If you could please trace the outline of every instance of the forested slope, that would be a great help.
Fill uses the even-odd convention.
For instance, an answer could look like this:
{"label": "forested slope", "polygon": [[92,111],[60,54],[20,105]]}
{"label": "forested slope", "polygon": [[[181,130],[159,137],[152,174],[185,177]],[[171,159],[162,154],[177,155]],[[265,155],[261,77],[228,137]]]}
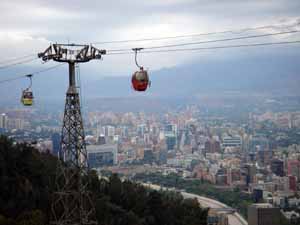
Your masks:
{"label": "forested slope", "polygon": [[[51,217],[50,210],[51,198],[51,194],[54,190],[54,183],[57,159],[48,153],[40,153],[35,149],[30,146],[23,144],[14,145],[12,141],[2,136],[0,139],[0,225],[4,224],[21,225],[40,225],[49,224]],[[170,192],[160,192],[149,190],[138,184],[127,181],[122,182],[115,174],[111,176],[109,180],[99,179],[94,171],[89,174],[91,182],[89,186],[92,193],[94,202],[96,207],[96,215],[99,225],[199,225],[206,224],[207,210],[201,208],[196,200],[188,199],[184,200],[181,195]]]}

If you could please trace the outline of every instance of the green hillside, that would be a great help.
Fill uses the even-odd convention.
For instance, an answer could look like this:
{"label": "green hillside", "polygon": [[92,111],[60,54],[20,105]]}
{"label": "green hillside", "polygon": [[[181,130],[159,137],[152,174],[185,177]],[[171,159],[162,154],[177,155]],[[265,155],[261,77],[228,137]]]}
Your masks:
{"label": "green hillside", "polygon": [[[36,149],[24,144],[13,144],[13,142],[5,137],[1,136],[0,139],[0,225],[8,224],[11,225],[43,225],[48,224],[51,219],[50,208],[51,200],[51,194],[54,189],[54,184],[57,159],[48,153],[39,153]],[[108,181],[103,179],[99,180],[95,172],[90,172],[91,183],[89,187],[93,195],[93,199],[96,207],[96,214],[99,225],[202,225],[206,224],[207,210],[201,208],[196,200],[188,199],[184,200],[181,195],[170,192],[161,192],[149,190],[138,184],[128,181],[122,182],[117,175],[113,174]]]}

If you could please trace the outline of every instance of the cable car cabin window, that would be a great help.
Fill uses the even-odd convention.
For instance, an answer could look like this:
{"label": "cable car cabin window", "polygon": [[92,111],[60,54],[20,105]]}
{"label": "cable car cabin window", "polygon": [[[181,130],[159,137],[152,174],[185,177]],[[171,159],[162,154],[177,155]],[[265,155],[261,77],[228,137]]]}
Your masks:
{"label": "cable car cabin window", "polygon": [[147,71],[137,71],[137,73],[136,71],[134,75],[135,77],[138,81],[143,81],[147,82],[148,80],[148,75]]}
{"label": "cable car cabin window", "polygon": [[25,91],[23,95],[24,98],[27,98],[32,99],[33,97],[33,93],[29,91]]}

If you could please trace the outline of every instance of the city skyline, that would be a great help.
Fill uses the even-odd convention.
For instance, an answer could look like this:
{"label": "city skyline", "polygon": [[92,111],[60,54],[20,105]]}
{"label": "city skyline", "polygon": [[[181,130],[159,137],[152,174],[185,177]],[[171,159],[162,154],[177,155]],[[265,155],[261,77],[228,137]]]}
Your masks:
{"label": "city skyline", "polygon": [[231,0],[225,2],[204,0],[166,0],[140,1],[136,0],[84,1],[3,0],[0,4],[2,19],[0,23],[0,48],[3,55],[0,59],[0,135],[0,224],[29,224],[134,225],[292,225],[300,223],[300,66],[299,62],[300,2],[296,0],[245,1]]}

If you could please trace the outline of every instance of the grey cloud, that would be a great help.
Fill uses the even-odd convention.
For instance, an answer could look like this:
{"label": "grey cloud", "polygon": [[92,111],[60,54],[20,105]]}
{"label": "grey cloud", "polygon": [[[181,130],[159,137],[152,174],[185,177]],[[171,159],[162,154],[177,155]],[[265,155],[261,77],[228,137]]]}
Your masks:
{"label": "grey cloud", "polygon": [[[263,1],[259,0],[253,1],[246,1],[230,0],[226,1],[206,0],[173,0],[163,1],[157,0],[149,1],[127,0],[99,1],[95,0],[85,1],[78,0],[68,1],[62,1],[54,0],[50,1],[34,0],[23,1],[5,0],[4,4],[0,4],[0,8],[3,19],[0,23],[2,29],[23,30],[29,30],[35,35],[39,35],[47,37],[50,39],[61,39],[70,36],[80,40],[89,36],[91,39],[97,36],[100,38],[109,38],[120,30],[126,30],[126,27],[141,27],[163,23],[169,23],[174,25],[178,25],[179,29],[186,26],[195,26],[194,29],[206,22],[210,27],[215,24],[216,29],[222,29],[222,26],[230,26],[239,27],[263,21],[269,21],[296,15],[297,11],[300,7],[300,2],[296,0],[282,1],[283,0]],[[187,20],[182,22],[183,18]]]}
{"label": "grey cloud", "polygon": [[[281,20],[289,21],[299,17],[300,0],[228,0],[224,1],[216,0],[112,0],[91,0],[87,1],[77,0],[69,1],[53,0],[49,1],[43,0],[2,0],[0,4],[1,17],[0,24],[0,32],[24,33],[33,38],[28,46],[18,42],[8,41],[10,47],[15,46],[14,51],[24,48],[24,52],[32,50],[35,40],[38,47],[47,47],[47,41],[38,41],[40,37],[50,41],[67,41],[89,42],[107,40],[132,39],[154,36],[166,36],[190,33],[197,33],[256,26],[277,23]],[[161,57],[146,56],[142,59],[157,70],[163,66],[173,66],[195,60],[200,55],[190,54],[163,54]],[[130,65],[131,59],[127,57],[116,57],[116,60],[107,60],[104,67],[106,71],[113,70],[122,71],[123,69],[134,68]],[[0,49],[5,52],[9,50],[6,42],[1,42]],[[98,46],[113,48],[126,47],[131,45],[122,45],[114,46]],[[218,53],[218,57],[227,57],[225,52]],[[156,43],[146,43],[152,46]],[[117,61],[118,68],[114,66]],[[234,50],[231,54],[236,54]]]}

